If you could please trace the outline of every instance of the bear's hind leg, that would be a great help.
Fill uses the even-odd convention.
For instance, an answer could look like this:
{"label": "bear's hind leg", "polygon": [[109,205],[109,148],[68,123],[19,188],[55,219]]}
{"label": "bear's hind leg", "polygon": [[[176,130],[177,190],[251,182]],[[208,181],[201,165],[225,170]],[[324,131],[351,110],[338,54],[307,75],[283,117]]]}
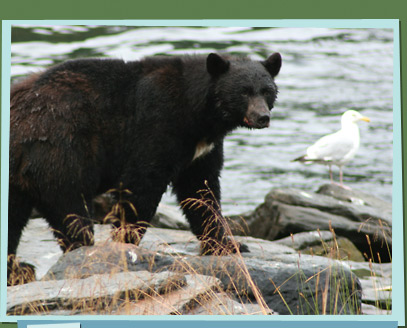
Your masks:
{"label": "bear's hind leg", "polygon": [[22,232],[28,221],[33,207],[33,204],[29,197],[11,185],[10,184],[9,191],[8,224],[8,247],[7,270],[7,284],[9,286],[27,283],[35,280],[35,270],[33,265],[18,261],[16,257],[17,248],[22,234]]}
{"label": "bear's hind leg", "polygon": [[52,230],[63,252],[68,252],[82,246],[89,246],[94,244],[94,238],[93,221],[89,212],[91,208],[91,201],[87,200],[81,197],[71,198],[70,202],[66,202],[66,198],[64,198],[65,203],[61,204],[56,201],[51,204],[50,202],[41,205],[41,210]]}

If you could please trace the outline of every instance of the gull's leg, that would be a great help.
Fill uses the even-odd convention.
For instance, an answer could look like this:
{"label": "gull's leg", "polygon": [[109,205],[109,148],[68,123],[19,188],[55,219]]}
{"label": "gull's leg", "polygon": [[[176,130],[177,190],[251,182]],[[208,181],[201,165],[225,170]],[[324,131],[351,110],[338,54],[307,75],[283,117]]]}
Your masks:
{"label": "gull's leg", "polygon": [[331,184],[333,184],[333,178],[332,169],[332,165],[331,164],[327,165],[329,166],[329,171]]}
{"label": "gull's leg", "polygon": [[345,189],[350,190],[351,190],[351,188],[344,185],[343,182],[343,177],[342,166],[339,166],[340,183],[340,186]]}

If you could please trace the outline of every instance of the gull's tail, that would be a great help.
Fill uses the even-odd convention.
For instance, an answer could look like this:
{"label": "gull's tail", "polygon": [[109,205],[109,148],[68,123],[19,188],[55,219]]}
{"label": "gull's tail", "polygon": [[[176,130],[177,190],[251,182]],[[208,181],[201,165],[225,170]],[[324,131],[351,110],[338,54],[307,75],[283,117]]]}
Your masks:
{"label": "gull's tail", "polygon": [[308,159],[307,159],[306,155],[302,155],[304,156],[301,156],[290,161],[293,162],[297,161],[302,162],[306,162],[310,160]]}
{"label": "gull's tail", "polygon": [[327,165],[331,165],[333,164],[331,160],[314,159],[312,158],[307,157],[307,155],[302,155],[304,156],[301,156],[292,160],[291,161],[291,162],[295,162],[296,161],[300,162],[304,164],[310,164],[317,163]]}

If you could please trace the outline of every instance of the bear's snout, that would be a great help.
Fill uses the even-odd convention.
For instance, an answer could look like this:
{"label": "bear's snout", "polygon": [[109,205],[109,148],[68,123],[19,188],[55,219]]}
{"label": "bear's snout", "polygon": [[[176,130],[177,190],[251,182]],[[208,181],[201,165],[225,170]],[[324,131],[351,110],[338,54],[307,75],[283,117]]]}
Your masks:
{"label": "bear's snout", "polygon": [[264,98],[260,97],[255,97],[250,100],[247,113],[244,119],[245,125],[250,128],[260,129],[268,127],[270,123],[270,111],[268,106]]}

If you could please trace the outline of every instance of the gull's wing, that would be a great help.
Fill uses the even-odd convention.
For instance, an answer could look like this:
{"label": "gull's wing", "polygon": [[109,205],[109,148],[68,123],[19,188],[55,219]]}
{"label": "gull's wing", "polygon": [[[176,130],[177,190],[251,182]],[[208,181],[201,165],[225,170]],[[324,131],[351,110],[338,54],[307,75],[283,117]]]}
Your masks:
{"label": "gull's wing", "polygon": [[314,144],[307,149],[307,153],[306,160],[326,162],[327,161],[334,162],[343,160],[349,152],[353,150],[355,146],[358,142],[357,137],[352,138],[349,134],[345,133],[341,130],[337,132],[326,136],[321,138]]}

